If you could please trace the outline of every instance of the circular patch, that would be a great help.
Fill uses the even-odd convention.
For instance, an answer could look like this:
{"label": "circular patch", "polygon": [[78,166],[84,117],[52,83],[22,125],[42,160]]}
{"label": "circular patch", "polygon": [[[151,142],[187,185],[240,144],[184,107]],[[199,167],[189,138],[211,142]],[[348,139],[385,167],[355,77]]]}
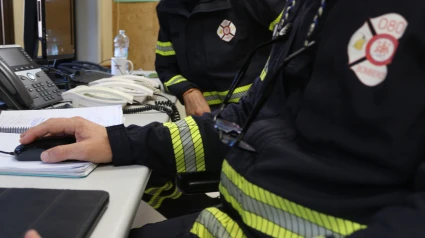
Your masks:
{"label": "circular patch", "polygon": [[224,41],[228,42],[232,40],[235,37],[236,33],[236,27],[232,22],[228,20],[224,20],[219,26],[217,32],[218,36]]}
{"label": "circular patch", "polygon": [[390,64],[394,56],[398,46],[398,40],[391,35],[387,34],[381,34],[373,37],[368,43],[366,50],[366,58],[373,64],[378,66],[382,66]]}

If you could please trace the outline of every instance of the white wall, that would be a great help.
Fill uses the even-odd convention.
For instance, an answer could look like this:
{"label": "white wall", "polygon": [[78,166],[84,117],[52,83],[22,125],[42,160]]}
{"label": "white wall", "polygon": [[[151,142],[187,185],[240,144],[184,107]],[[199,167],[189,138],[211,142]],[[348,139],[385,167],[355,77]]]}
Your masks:
{"label": "white wall", "polygon": [[95,62],[99,62],[112,56],[112,46],[113,42],[112,25],[112,0],[76,0],[76,12],[77,56],[79,60],[83,60]]}

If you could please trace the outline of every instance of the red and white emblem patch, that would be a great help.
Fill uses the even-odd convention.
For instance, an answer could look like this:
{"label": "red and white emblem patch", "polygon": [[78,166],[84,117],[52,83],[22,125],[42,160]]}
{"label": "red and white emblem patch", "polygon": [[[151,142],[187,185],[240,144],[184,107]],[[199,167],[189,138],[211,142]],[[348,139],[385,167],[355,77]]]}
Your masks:
{"label": "red and white emblem patch", "polygon": [[218,36],[224,41],[228,42],[232,40],[236,34],[236,27],[232,22],[228,20],[224,20],[220,25],[217,31]]}
{"label": "red and white emblem patch", "polygon": [[387,67],[391,62],[397,50],[399,42],[398,41],[403,35],[407,27],[408,23],[401,15],[395,13],[391,13],[368,20],[359,30],[355,32],[350,41],[348,46],[349,66],[355,73],[362,83],[368,86],[376,86],[384,81],[388,72]]}

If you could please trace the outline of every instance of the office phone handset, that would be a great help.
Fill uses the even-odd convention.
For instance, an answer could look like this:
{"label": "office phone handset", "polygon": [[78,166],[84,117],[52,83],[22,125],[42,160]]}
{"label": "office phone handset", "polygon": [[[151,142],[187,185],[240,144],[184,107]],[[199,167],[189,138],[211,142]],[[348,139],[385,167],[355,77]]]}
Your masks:
{"label": "office phone handset", "polygon": [[120,105],[123,107],[127,105],[133,103],[134,96],[130,94],[114,89],[106,87],[97,87],[79,86],[62,94],[64,101],[71,101],[74,108],[87,107],[104,106],[113,105]]}
{"label": "office phone handset", "polygon": [[2,45],[0,48],[0,100],[4,101],[10,109],[16,109],[20,110],[25,109],[37,109],[52,105],[62,100],[61,94],[58,88],[44,72],[26,53],[19,45]]}
{"label": "office phone handset", "polygon": [[89,85],[93,85],[98,84],[109,82],[130,82],[138,84],[148,88],[152,90],[154,94],[159,93],[161,92],[160,88],[160,83],[155,81],[155,80],[147,78],[142,76],[130,75],[123,75],[121,76],[115,76],[108,78],[100,79],[89,83]]}
{"label": "office phone handset", "polygon": [[146,87],[132,82],[115,81],[110,81],[92,85],[91,87],[103,87],[115,89],[129,94],[133,96],[134,96],[134,100],[140,103],[142,103],[148,99],[148,97],[152,98],[154,93],[152,90]]}

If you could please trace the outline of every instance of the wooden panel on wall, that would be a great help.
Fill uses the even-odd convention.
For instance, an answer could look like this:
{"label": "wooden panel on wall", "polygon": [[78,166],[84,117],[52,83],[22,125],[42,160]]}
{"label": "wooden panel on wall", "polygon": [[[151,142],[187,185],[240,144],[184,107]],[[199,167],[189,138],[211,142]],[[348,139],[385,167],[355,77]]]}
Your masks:
{"label": "wooden panel on wall", "polygon": [[133,62],[136,69],[142,68],[144,70],[154,70],[155,51],[159,27],[156,14],[156,8],[157,2],[139,2],[129,3],[123,2],[121,3],[113,3],[113,33],[114,37],[117,35],[119,30],[125,30],[130,40],[129,60]]}
{"label": "wooden panel on wall", "polygon": [[24,22],[24,0],[15,0],[13,1],[14,7],[14,20],[15,30],[14,28],[15,36],[15,44],[17,44],[23,46],[24,46],[23,38]]}

